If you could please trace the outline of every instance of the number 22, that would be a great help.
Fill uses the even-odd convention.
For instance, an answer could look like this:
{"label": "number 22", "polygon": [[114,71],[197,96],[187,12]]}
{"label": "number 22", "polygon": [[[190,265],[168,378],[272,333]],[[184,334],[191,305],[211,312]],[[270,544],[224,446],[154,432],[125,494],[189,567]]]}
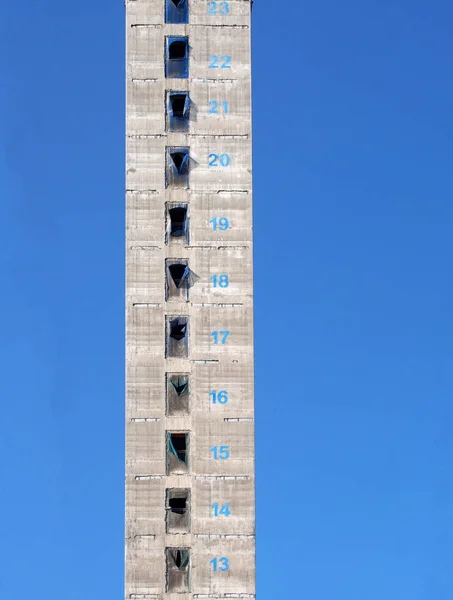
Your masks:
{"label": "number 22", "polygon": [[222,61],[219,67],[219,56],[215,55],[211,55],[208,59],[210,61],[209,68],[227,68],[231,68],[230,61],[231,63],[231,56],[225,55],[220,57],[220,61]]}

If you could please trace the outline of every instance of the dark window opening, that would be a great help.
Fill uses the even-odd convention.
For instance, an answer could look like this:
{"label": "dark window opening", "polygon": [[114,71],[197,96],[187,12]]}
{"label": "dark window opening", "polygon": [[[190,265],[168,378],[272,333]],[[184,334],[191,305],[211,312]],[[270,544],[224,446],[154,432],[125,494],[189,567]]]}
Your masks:
{"label": "dark window opening", "polygon": [[189,548],[167,548],[166,551],[167,566],[166,571],[166,592],[181,593],[190,592],[190,582],[189,578],[190,564],[190,552]]}
{"label": "dark window opening", "polygon": [[200,279],[198,275],[189,268],[187,259],[166,259],[166,300],[170,300],[187,301],[189,300],[189,291],[194,285]]}
{"label": "dark window opening", "polygon": [[187,358],[188,354],[188,317],[167,317],[166,328],[166,357],[172,357]]}
{"label": "dark window opening", "polygon": [[176,433],[167,432],[167,474],[178,473],[187,473],[189,465],[189,434],[184,432]]}
{"label": "dark window opening", "polygon": [[167,374],[166,401],[166,411],[168,416],[180,416],[189,414],[190,391],[189,384],[189,374],[180,373]]}
{"label": "dark window opening", "polygon": [[182,396],[188,393],[189,389],[189,384],[187,376],[176,375],[170,379],[170,383],[178,397],[179,396]]}
{"label": "dark window opening", "polygon": [[165,19],[166,23],[188,23],[188,0],[166,0],[166,4]]}
{"label": "dark window opening", "polygon": [[167,187],[189,188],[189,175],[190,165],[189,148],[185,147],[179,148],[169,147],[167,151],[166,178],[166,183]]}
{"label": "dark window opening", "polygon": [[177,207],[169,209],[170,223],[170,237],[179,237],[184,236],[186,232],[187,210],[186,205],[181,207]]}
{"label": "dark window opening", "polygon": [[186,434],[182,433],[175,433],[170,435],[169,440],[169,444],[170,450],[179,460],[185,463],[186,461],[187,448],[186,443]]}
{"label": "dark window opening", "polygon": [[174,153],[170,153],[171,158],[175,166],[178,173],[182,174],[187,162],[188,156],[189,155],[185,152],[172,152]]}
{"label": "dark window opening", "polygon": [[169,270],[171,277],[177,288],[181,287],[180,286],[185,273],[186,273],[187,265],[179,263],[176,264],[173,264],[169,265]]}
{"label": "dark window opening", "polygon": [[191,105],[189,94],[188,92],[169,92],[167,99],[167,117],[166,124],[167,130],[175,132],[179,131],[184,132],[189,130],[189,121]]}
{"label": "dark window opening", "polygon": [[188,98],[187,94],[171,94],[170,99],[171,109],[174,117],[183,118],[185,114],[186,99]]}
{"label": "dark window opening", "polygon": [[187,324],[183,322],[179,319],[173,319],[170,324],[170,337],[175,340],[179,341],[185,338],[187,331]]}
{"label": "dark window opening", "polygon": [[175,41],[169,44],[169,59],[172,60],[184,59],[186,57],[186,53],[187,43],[184,41]]}
{"label": "dark window opening", "polygon": [[185,514],[186,510],[186,506],[187,502],[186,498],[173,498],[169,500],[169,505],[171,512],[181,515]]}
{"label": "dark window opening", "polygon": [[[188,56],[189,52],[188,39],[187,37],[167,38],[166,49],[166,77],[175,78],[188,78]],[[175,7],[173,3],[167,0],[167,9],[174,13],[181,9],[176,7]],[[183,2],[182,8],[187,7],[187,3]]]}
{"label": "dark window opening", "polygon": [[190,529],[190,489],[166,489],[166,529],[167,533],[188,533]]}

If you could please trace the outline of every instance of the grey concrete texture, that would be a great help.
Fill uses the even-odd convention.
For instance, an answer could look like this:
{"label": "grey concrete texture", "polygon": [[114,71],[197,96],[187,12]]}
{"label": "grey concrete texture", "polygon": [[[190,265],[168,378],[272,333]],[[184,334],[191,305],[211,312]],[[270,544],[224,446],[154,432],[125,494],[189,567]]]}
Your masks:
{"label": "grey concrete texture", "polygon": [[[229,0],[227,14],[209,14],[208,0],[189,0],[189,24],[165,24],[165,0],[126,0],[126,348],[126,570],[125,599],[193,600],[199,598],[255,598],[254,406],[253,389],[253,294],[250,11],[249,0]],[[188,36],[189,48],[189,78],[165,78],[165,51],[168,36]],[[181,548],[190,550],[188,590],[173,594],[168,588],[166,548]],[[167,529],[167,489],[186,489],[191,491],[186,529],[170,533]],[[189,91],[191,102],[190,116],[187,132],[169,132],[168,92]],[[189,147],[190,169],[187,185],[177,188],[169,186],[167,147]],[[187,356],[166,357],[169,317],[188,317]],[[184,374],[188,379],[187,410],[169,415],[168,378],[173,374]],[[167,270],[168,260],[181,260],[200,277],[188,291],[176,292]],[[187,463],[179,463],[167,449],[167,433],[188,433]],[[186,206],[187,234],[178,238],[170,236],[169,209],[177,205]],[[229,154],[229,165],[210,166],[211,154]],[[212,403],[211,391],[228,391],[228,403]],[[228,445],[229,459],[215,459],[211,448]],[[213,570],[212,559],[228,558],[229,570]],[[228,503],[230,514],[215,516],[212,505]],[[228,287],[214,286],[211,277],[228,274]],[[228,102],[228,110],[210,113],[212,102]],[[230,331],[226,343],[214,343],[214,332]],[[228,219],[227,230],[213,227],[212,219]],[[210,68],[213,56],[219,56],[218,68]],[[220,68],[224,55],[230,57],[226,68]],[[170,461],[175,472],[168,472]]]}

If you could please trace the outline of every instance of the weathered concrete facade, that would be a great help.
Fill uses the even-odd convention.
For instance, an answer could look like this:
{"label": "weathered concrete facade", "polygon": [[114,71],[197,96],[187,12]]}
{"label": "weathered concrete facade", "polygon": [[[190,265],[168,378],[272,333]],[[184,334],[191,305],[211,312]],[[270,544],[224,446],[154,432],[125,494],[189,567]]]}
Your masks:
{"label": "weathered concrete facade", "polygon": [[[165,600],[191,600],[195,598],[255,598],[255,555],[252,224],[250,1],[215,2],[204,0],[166,0],[179,10],[188,1],[188,23],[170,23],[165,0],[126,0],[127,77],[126,308],[126,571],[125,598],[161,598]],[[169,77],[174,66],[166,64],[187,39],[187,54],[180,60],[188,76]],[[187,93],[185,114],[179,118],[170,93]],[[176,153],[188,160],[179,168]],[[173,265],[180,265],[181,275],[174,277]],[[169,48],[175,37],[180,47]]]}

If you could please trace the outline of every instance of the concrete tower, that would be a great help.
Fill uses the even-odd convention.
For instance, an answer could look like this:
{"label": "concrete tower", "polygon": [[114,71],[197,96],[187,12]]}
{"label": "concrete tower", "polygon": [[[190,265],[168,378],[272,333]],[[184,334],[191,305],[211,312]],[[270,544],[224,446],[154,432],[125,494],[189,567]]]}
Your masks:
{"label": "concrete tower", "polygon": [[251,125],[250,0],[126,0],[127,24],[127,113],[126,358],[127,382],[126,421],[126,599],[151,598],[181,600],[255,597],[253,326]]}

